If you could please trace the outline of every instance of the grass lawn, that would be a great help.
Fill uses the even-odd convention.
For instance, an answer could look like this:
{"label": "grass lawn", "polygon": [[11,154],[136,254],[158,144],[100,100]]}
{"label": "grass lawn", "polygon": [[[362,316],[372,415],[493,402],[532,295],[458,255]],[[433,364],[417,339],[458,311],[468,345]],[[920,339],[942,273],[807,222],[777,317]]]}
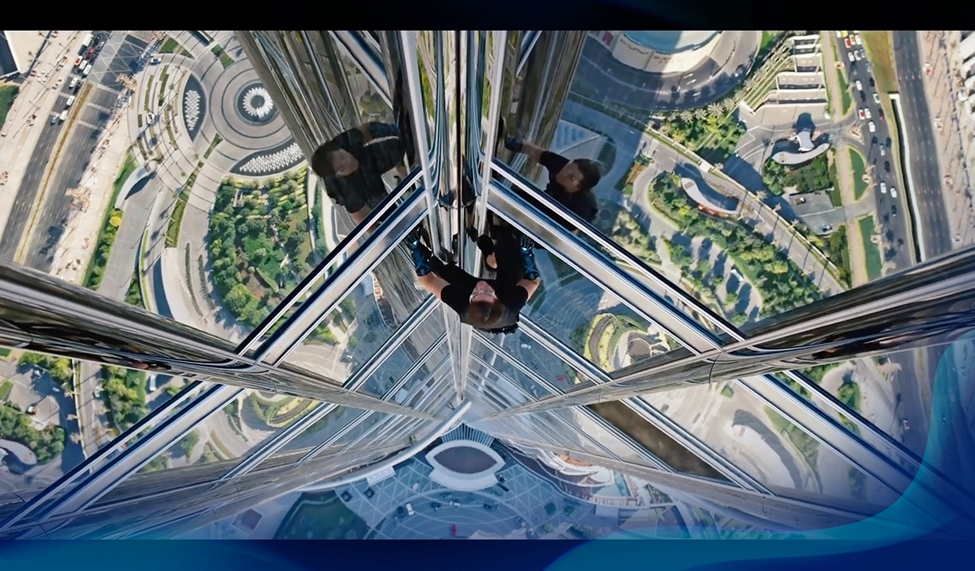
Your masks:
{"label": "grass lawn", "polygon": [[167,38],[158,51],[158,53],[176,53],[177,50],[181,48],[180,44],[172,37],[167,37]]}
{"label": "grass lawn", "polygon": [[849,150],[852,167],[852,172],[854,179],[855,200],[859,200],[863,197],[868,187],[868,183],[863,178],[866,172],[866,167],[864,158],[860,152],[854,149]]}
{"label": "grass lawn", "polygon": [[176,247],[178,243],[178,238],[182,219],[192,187],[195,182],[198,171],[198,169],[190,174],[179,195],[178,195],[175,207],[168,223],[165,242],[167,247]]}
{"label": "grass lawn", "polygon": [[146,112],[150,111],[150,105],[151,87],[154,76],[150,74],[147,78],[145,86],[145,94],[144,109]]}
{"label": "grass lawn", "polygon": [[12,105],[14,100],[19,92],[19,86],[15,85],[0,85],[0,129],[4,124],[8,113]]}
{"label": "grass lawn", "polygon": [[865,250],[868,279],[872,281],[880,277],[882,272],[882,260],[880,251],[877,245],[872,242],[872,237],[875,231],[875,223],[872,216],[867,216],[860,219],[858,223]]}
{"label": "grass lawn", "polygon": [[204,154],[204,159],[208,158],[217,145],[222,141],[222,137],[218,134],[215,135],[208,148]]}
{"label": "grass lawn", "polygon": [[849,85],[846,79],[844,71],[841,69],[837,69],[838,84],[842,94],[842,108],[841,115],[844,116],[848,113],[853,102],[852,96]]}
{"label": "grass lawn", "polygon": [[345,506],[334,492],[320,496],[304,496],[291,510],[275,535],[275,539],[363,539],[370,528],[365,521]]}
{"label": "grass lawn", "polygon": [[8,398],[13,386],[12,381],[7,380],[0,384],[0,402]]}
{"label": "grass lawn", "polygon": [[218,57],[222,65],[225,69],[231,66],[235,62],[232,58],[226,54],[222,47],[218,45],[211,47],[212,54]]}
{"label": "grass lawn", "polygon": [[839,269],[839,278],[848,286],[852,286],[852,275],[847,230],[846,225],[841,225],[826,238],[826,253],[829,258]]}
{"label": "grass lawn", "polygon": [[163,68],[163,69],[159,77],[159,83],[157,104],[158,107],[162,108],[164,104],[165,100],[165,90],[168,79],[168,66]]}
{"label": "grass lawn", "polygon": [[890,31],[864,31],[861,35],[868,58],[872,65],[878,91],[884,94],[898,91],[898,87]]}

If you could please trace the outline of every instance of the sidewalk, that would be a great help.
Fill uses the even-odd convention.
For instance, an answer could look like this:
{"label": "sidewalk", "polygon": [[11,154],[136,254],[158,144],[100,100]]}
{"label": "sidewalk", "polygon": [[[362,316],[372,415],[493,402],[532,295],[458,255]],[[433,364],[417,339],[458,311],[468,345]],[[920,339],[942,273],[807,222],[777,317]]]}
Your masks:
{"label": "sidewalk", "polygon": [[[924,85],[935,126],[934,131],[942,174],[950,176],[954,181],[950,188],[946,183],[942,188],[952,239],[951,249],[956,249],[975,243],[975,217],[970,176],[975,173],[975,151],[972,147],[972,140],[975,135],[975,127],[963,108],[964,103],[955,100],[962,91],[956,79],[951,78],[961,65],[950,36],[957,36],[958,32],[918,32],[918,37],[922,61],[930,67],[930,75],[924,75]],[[946,41],[947,54],[940,44],[942,39]]]}
{"label": "sidewalk", "polygon": [[[123,109],[118,112],[97,143],[99,149],[96,153],[77,190],[75,204],[69,216],[66,228],[56,249],[52,269],[55,276],[71,283],[81,285],[101,229],[102,221],[107,210],[114,206],[109,203],[114,190],[114,182],[124,162],[130,144],[127,139],[128,125],[128,112]],[[133,104],[130,98],[129,105]]]}
{"label": "sidewalk", "polygon": [[50,117],[59,92],[54,87],[59,79],[65,82],[70,74],[72,61],[68,61],[59,67],[58,62],[63,56],[71,56],[80,45],[81,32],[61,32],[38,58],[34,68],[36,75],[24,79],[19,83],[20,91],[9,112],[0,136],[0,173],[6,172],[6,177],[0,176],[0,220],[0,229],[5,227],[32,154],[44,129],[50,128]]}

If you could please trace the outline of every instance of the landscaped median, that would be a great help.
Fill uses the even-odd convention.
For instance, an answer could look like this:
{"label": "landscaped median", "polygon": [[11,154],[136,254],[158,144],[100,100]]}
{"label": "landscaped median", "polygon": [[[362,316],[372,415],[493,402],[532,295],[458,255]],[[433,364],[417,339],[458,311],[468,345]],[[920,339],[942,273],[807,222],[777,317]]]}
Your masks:
{"label": "landscaped median", "polygon": [[15,85],[0,85],[0,128],[2,128],[5,122],[8,113],[13,104],[13,103],[19,92],[19,86]]}
{"label": "landscaped median", "polygon": [[113,192],[109,203],[110,207],[105,214],[92,257],[88,265],[83,282],[84,287],[97,290],[101,282],[109,258],[110,252],[122,222],[123,211],[113,207],[126,180],[137,168],[135,160],[130,149],[127,153],[121,169],[114,183]]}
{"label": "landscaped median", "polygon": [[165,243],[165,247],[177,247],[179,235],[182,220],[192,189],[203,163],[201,161],[194,170],[188,177],[184,184],[178,191],[175,206],[168,222]]}
{"label": "landscaped median", "polygon": [[881,277],[883,264],[881,254],[878,246],[873,240],[875,232],[875,222],[872,216],[866,216],[858,219],[858,224],[864,246],[865,251],[868,279],[872,281]]}

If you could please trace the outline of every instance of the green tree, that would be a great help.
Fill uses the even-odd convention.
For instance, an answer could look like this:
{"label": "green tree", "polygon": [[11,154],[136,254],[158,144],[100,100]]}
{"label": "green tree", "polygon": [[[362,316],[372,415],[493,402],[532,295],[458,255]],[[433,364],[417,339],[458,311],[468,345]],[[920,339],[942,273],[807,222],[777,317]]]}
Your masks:
{"label": "green tree", "polygon": [[195,430],[185,436],[180,442],[180,447],[184,455],[190,457],[194,449],[199,442],[200,438],[198,432]]}

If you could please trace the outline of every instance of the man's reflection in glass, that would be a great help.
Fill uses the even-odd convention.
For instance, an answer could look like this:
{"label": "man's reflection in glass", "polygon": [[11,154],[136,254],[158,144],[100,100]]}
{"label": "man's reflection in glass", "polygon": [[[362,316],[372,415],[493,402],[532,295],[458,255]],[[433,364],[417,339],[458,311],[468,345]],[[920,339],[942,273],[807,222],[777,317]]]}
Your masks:
{"label": "man's reflection in glass", "polygon": [[[590,224],[595,220],[598,209],[592,190],[600,181],[600,172],[596,163],[588,159],[580,159],[570,160],[562,156],[516,137],[506,137],[504,143],[509,151],[525,154],[546,168],[549,176],[549,181],[545,189],[547,195]],[[534,206],[558,222],[562,219],[549,212],[547,208],[529,197],[522,195]],[[567,222],[562,224],[570,230],[574,230]]]}
{"label": "man's reflection in glass", "polygon": [[376,122],[370,122],[342,133],[318,148],[311,159],[312,170],[321,177],[328,196],[336,204],[345,208],[355,224],[361,223],[372,210],[387,195],[387,188],[381,176],[395,169],[400,178],[406,177],[407,170],[403,160],[406,149],[397,126]]}

